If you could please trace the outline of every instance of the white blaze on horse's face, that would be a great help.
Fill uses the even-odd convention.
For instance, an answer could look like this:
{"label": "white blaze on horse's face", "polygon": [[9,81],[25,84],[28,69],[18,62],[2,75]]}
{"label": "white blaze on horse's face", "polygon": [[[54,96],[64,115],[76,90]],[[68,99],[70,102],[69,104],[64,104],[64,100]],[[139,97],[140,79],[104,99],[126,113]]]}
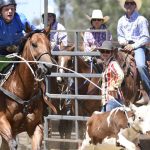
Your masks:
{"label": "white blaze on horse's face", "polygon": [[[65,58],[63,57],[62,56],[59,63],[61,64],[59,64],[60,66],[61,67],[65,67]],[[64,73],[64,69],[63,68],[60,68],[59,71],[60,73]]]}
{"label": "white blaze on horse's face", "polygon": [[134,105],[133,111],[134,109],[135,115],[135,122],[134,120],[135,124],[137,122],[139,128],[142,132],[144,134],[148,133],[149,131],[150,133],[150,116],[149,118],[150,114],[150,105],[142,105],[144,106],[136,107]]}
{"label": "white blaze on horse's face", "polygon": [[[60,67],[65,67],[66,64],[65,57],[60,56],[59,58],[58,56],[58,65],[60,66],[59,71],[59,73],[64,73],[64,69]],[[57,81],[61,83],[62,81],[62,77],[57,77]]]}

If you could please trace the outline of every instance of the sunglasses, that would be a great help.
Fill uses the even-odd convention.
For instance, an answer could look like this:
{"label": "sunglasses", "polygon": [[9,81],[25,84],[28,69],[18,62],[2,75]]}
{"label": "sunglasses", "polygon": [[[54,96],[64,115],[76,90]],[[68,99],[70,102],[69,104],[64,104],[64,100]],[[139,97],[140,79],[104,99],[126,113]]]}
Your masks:
{"label": "sunglasses", "polygon": [[50,18],[55,16],[51,14],[48,14],[49,19]]}
{"label": "sunglasses", "polygon": [[103,21],[103,19],[92,19],[92,21]]}
{"label": "sunglasses", "polygon": [[136,5],[136,3],[134,2],[125,2],[125,5]]}
{"label": "sunglasses", "polygon": [[110,54],[111,52],[112,51],[106,50],[100,50],[101,53]]}

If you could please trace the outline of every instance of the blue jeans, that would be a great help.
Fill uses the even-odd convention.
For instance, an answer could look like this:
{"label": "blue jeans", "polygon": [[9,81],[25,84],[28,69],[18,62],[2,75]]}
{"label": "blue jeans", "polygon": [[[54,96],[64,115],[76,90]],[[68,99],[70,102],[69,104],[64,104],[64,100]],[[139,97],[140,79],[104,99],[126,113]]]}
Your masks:
{"label": "blue jeans", "polygon": [[150,77],[147,66],[146,65],[146,61],[145,50],[147,50],[143,47],[141,48],[139,48],[134,51],[135,53],[135,59],[137,68],[140,75],[141,80],[145,90],[150,98]]}
{"label": "blue jeans", "polygon": [[115,108],[117,107],[121,107],[121,106],[123,102],[120,100],[117,99],[113,100],[115,99],[110,99],[107,104],[105,104],[102,108],[101,112],[105,112],[110,111]]}

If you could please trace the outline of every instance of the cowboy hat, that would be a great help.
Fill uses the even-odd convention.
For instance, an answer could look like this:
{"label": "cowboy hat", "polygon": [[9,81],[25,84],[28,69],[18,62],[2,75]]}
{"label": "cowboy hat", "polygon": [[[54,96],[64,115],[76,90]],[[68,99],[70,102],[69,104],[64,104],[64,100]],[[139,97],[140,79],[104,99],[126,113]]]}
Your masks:
{"label": "cowboy hat", "polygon": [[110,19],[109,16],[104,16],[103,18],[103,14],[101,10],[97,9],[95,9],[94,11],[93,9],[92,16],[91,17],[86,14],[85,13],[85,17],[89,20],[92,21],[92,19],[103,19],[103,23],[105,23]]}
{"label": "cowboy hat", "polygon": [[125,2],[135,2],[136,4],[136,9],[139,10],[140,9],[142,4],[142,0],[119,0],[119,2],[122,8],[125,10],[124,6]]}
{"label": "cowboy hat", "polygon": [[101,50],[109,50],[109,51],[113,50],[113,46],[112,41],[105,41],[101,44],[103,45],[98,49]]}
{"label": "cowboy hat", "polygon": [[[49,13],[55,15],[56,15],[54,8],[48,5],[48,8],[47,13]],[[42,15],[44,15],[44,11],[45,12],[43,7],[42,11]]]}

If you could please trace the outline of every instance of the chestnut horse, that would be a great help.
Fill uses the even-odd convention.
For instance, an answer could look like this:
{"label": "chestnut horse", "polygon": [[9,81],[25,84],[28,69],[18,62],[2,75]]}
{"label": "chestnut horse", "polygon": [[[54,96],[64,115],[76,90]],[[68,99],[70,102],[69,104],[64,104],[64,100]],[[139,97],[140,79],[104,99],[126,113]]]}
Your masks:
{"label": "chestnut horse", "polygon": [[12,72],[1,88],[0,97],[0,135],[2,136],[2,140],[1,149],[4,150],[10,149],[12,150],[16,150],[17,148],[16,135],[22,132],[26,131],[32,139],[32,150],[40,150],[42,142],[43,136],[43,114],[44,94],[42,89],[43,85],[43,80],[46,75],[50,73],[52,66],[50,63],[52,62],[50,51],[51,50],[50,43],[47,37],[43,32],[39,31],[35,31],[25,36],[25,42],[23,46],[24,47],[22,51],[21,57],[18,55],[24,62],[20,62],[20,63],[16,65]]}

